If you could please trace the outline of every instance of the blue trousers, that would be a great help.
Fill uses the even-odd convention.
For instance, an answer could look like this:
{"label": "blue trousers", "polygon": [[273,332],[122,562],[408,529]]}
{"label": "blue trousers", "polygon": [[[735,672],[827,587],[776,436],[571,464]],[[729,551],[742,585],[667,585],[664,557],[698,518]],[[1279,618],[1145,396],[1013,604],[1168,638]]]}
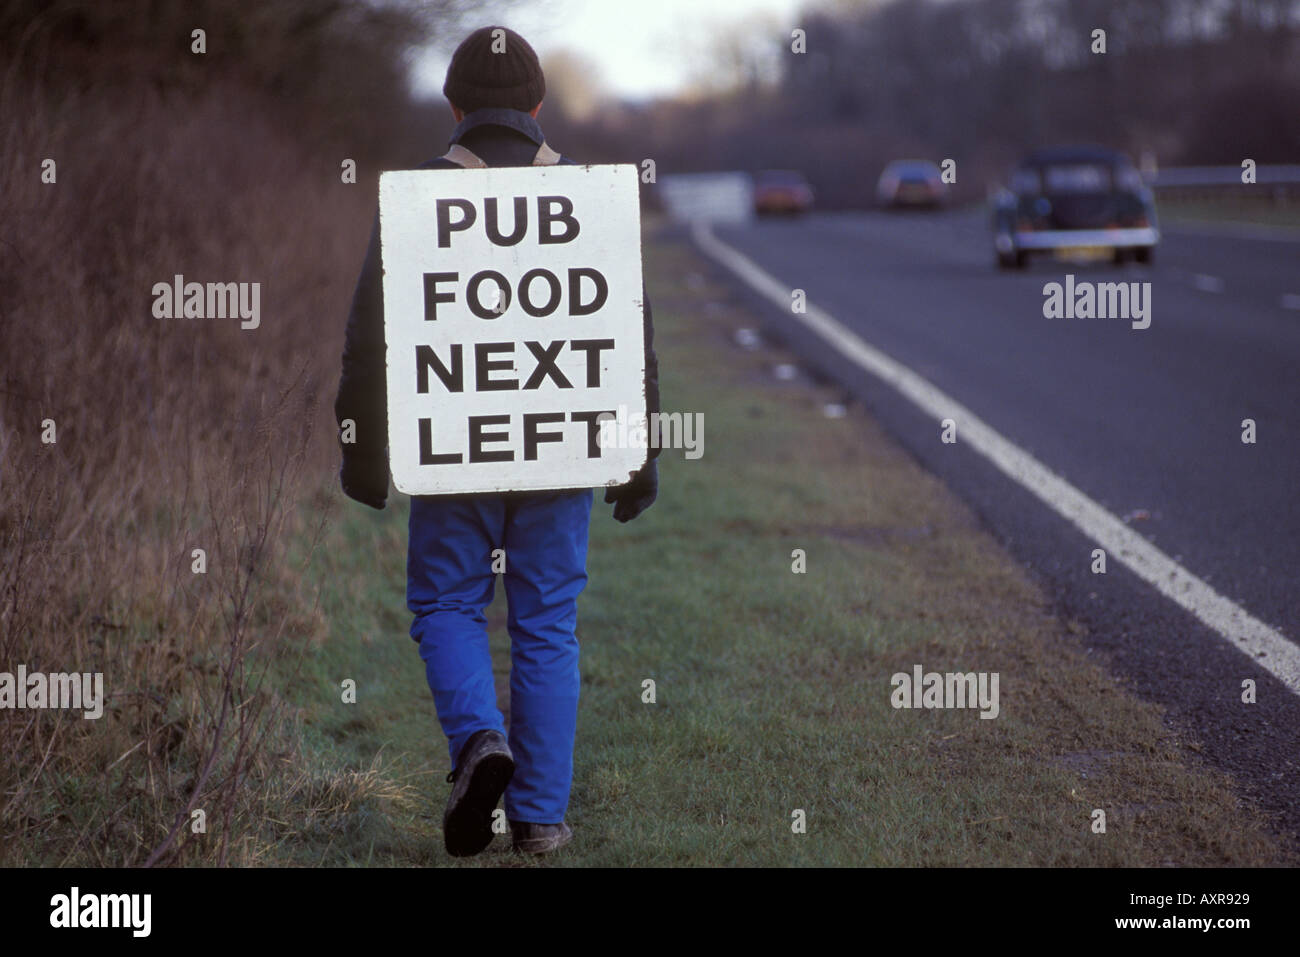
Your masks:
{"label": "blue trousers", "polygon": [[570,795],[579,688],[579,649],[576,637],[577,598],[587,582],[586,555],[593,490],[578,491],[411,497],[407,599],[414,617],[410,636],[417,642],[453,766],[469,736],[481,729],[507,730],[497,703],[484,611],[494,596],[493,550],[504,549],[511,657],[509,744],[517,766],[504,798],[508,819],[536,823],[562,822]]}

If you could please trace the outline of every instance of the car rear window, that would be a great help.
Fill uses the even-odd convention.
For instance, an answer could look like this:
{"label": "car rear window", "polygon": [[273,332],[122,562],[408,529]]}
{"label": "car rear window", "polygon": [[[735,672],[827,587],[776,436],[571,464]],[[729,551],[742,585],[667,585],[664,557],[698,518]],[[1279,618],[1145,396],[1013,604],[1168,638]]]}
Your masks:
{"label": "car rear window", "polygon": [[1098,164],[1047,165],[1043,170],[1044,190],[1053,193],[1082,193],[1107,191],[1111,188],[1109,167]]}
{"label": "car rear window", "polygon": [[1028,168],[1022,168],[1014,171],[1011,178],[1010,185],[1011,189],[1019,193],[1037,193],[1041,188],[1041,178],[1036,170]]}
{"label": "car rear window", "polygon": [[886,173],[892,175],[905,182],[926,182],[939,177],[939,168],[927,163],[895,163],[886,168]]}

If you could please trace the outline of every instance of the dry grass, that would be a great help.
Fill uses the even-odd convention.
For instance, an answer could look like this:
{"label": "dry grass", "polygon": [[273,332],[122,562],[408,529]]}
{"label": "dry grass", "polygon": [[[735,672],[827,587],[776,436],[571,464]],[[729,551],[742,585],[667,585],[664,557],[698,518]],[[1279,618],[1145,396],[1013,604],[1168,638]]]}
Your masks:
{"label": "dry grass", "polygon": [[[340,183],[338,157],[306,153],[234,87],[173,101],[138,87],[133,98],[87,94],[58,101],[11,83],[2,91],[0,149],[9,160],[0,171],[0,353],[6,358],[0,392],[0,670],[104,672],[107,703],[102,720],[82,720],[78,712],[0,711],[0,863],[119,864],[240,861],[255,855],[253,835],[267,815],[262,787],[294,747],[289,714],[264,678],[267,669],[322,633],[312,589],[284,554],[290,535],[312,540],[329,509],[316,509],[315,529],[299,516],[306,475],[316,488],[333,463],[332,399],[344,316],[372,212],[368,189]],[[196,281],[261,282],[261,326],[242,331],[237,320],[166,320],[152,317],[152,285],[180,273]],[[190,810],[206,811],[207,834],[190,834]],[[40,182],[43,159],[57,163],[55,184]],[[192,572],[194,548],[206,550],[207,574]],[[55,422],[57,442],[41,443],[43,421]]]}

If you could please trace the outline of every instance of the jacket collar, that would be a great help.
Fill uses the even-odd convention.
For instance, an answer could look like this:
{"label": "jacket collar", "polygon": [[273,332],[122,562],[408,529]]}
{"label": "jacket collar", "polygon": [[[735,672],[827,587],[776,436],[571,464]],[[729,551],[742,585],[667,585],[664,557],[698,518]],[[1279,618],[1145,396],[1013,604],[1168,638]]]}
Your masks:
{"label": "jacket collar", "polygon": [[464,116],[453,131],[449,142],[454,145],[467,133],[478,126],[487,125],[501,126],[523,134],[539,146],[544,142],[544,135],[540,126],[536,119],[526,112],[505,108],[482,108]]}

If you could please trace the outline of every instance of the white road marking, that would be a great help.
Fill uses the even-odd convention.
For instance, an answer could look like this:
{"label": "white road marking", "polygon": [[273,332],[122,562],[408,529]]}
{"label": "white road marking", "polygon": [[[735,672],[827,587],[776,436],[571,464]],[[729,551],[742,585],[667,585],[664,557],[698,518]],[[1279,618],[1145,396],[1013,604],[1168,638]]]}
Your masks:
{"label": "white road marking", "polygon": [[1204,292],[1219,293],[1223,292],[1224,288],[1224,283],[1222,279],[1211,275],[1203,274],[1194,274],[1192,280],[1192,285],[1197,289]]}
{"label": "white road marking", "polygon": [[807,326],[852,362],[887,383],[937,421],[950,417],[958,422],[958,436],[1010,478],[1022,485],[1149,585],[1184,608],[1285,685],[1292,692],[1300,696],[1300,648],[1273,628],[1214,590],[1089,497],[978,418],[973,413],[902,364],[873,347],[811,301],[802,315],[789,312],[789,289],[748,258],[714,236],[707,223],[695,223],[692,235],[703,250],[791,317]]}

